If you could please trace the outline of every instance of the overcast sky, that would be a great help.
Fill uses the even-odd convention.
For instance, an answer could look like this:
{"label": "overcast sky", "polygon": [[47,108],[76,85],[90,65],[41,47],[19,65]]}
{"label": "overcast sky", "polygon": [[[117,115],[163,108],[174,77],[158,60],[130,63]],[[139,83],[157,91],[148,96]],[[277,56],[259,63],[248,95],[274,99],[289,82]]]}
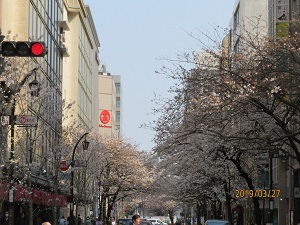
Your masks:
{"label": "overcast sky", "polygon": [[[156,117],[150,113],[155,105],[152,101],[154,98],[154,93],[165,97],[169,96],[167,91],[172,84],[172,81],[166,79],[160,75],[155,74],[155,71],[161,69],[162,63],[159,59],[163,57],[170,58],[175,58],[176,53],[199,49],[199,43],[186,33],[190,32],[201,37],[201,31],[212,33],[217,26],[224,28],[228,27],[231,19],[235,0],[131,0],[110,0],[106,1],[98,0],[84,0],[85,4],[89,5],[91,9],[94,21],[101,45],[100,50],[100,59],[106,66],[107,71],[114,75],[121,75],[123,92],[123,115],[122,132],[124,137],[128,138],[139,146],[140,150],[150,150],[155,146],[152,140],[154,133],[144,128],[140,128],[141,124],[153,121]],[[206,41],[203,36],[203,41]]]}

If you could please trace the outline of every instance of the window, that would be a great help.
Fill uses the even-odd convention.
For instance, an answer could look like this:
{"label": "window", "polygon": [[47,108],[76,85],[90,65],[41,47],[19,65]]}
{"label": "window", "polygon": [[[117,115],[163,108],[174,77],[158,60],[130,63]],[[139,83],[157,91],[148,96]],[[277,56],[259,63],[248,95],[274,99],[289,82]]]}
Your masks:
{"label": "window", "polygon": [[240,15],[239,9],[240,11],[239,6],[239,4],[234,14],[234,30],[236,30],[238,25],[239,25],[240,21],[240,17],[239,13]]}
{"label": "window", "polygon": [[120,108],[121,104],[120,99],[120,97],[117,97],[116,100],[116,107],[119,108]]}
{"label": "window", "polygon": [[119,94],[120,94],[121,90],[120,83],[117,83],[115,84],[116,88],[116,93]]}
{"label": "window", "polygon": [[120,123],[120,111],[117,111],[116,114],[116,122],[119,123]]}

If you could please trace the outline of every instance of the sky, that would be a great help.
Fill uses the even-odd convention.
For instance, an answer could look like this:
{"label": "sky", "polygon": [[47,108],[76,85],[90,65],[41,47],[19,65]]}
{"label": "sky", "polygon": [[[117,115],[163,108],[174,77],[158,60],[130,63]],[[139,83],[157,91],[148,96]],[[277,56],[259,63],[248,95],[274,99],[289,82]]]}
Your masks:
{"label": "sky", "polygon": [[192,50],[200,51],[199,43],[187,33],[191,33],[195,36],[199,36],[204,43],[207,39],[200,33],[207,32],[213,35],[215,27],[228,28],[233,11],[235,0],[110,0],[106,1],[98,0],[84,0],[85,4],[90,6],[94,22],[100,42],[100,60],[106,66],[106,70],[113,75],[121,75],[122,87],[122,132],[123,136],[133,143],[138,145],[138,149],[147,151],[151,150],[156,145],[152,141],[155,133],[149,129],[141,128],[141,124],[148,124],[154,120],[158,119],[158,115],[153,115],[152,108],[158,107],[153,101],[157,95],[166,98],[172,97],[168,91],[174,81],[154,72],[158,70],[166,63],[160,59],[165,58],[174,59],[177,53],[184,52],[188,52]]}

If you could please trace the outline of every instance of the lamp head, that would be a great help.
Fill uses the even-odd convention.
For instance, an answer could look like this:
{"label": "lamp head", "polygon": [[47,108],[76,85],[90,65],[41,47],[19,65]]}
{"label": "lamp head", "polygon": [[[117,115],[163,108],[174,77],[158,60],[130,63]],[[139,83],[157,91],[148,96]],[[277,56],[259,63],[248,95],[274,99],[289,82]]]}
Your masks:
{"label": "lamp head", "polygon": [[85,139],[82,143],[83,147],[83,150],[87,150],[89,146],[89,143],[86,139],[85,137]]}

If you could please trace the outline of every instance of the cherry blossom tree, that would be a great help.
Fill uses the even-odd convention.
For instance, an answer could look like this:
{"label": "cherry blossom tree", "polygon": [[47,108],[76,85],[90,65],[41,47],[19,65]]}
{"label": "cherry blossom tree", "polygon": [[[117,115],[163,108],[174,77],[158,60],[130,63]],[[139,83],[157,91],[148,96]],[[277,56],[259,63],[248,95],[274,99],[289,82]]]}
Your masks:
{"label": "cherry blossom tree", "polygon": [[[183,165],[177,176],[186,178],[184,171],[192,165],[199,169],[208,168],[214,173],[203,172],[187,173],[195,175],[208,173],[210,178],[221,175],[220,181],[225,173],[218,169],[227,168],[242,177],[245,182],[239,187],[254,190],[257,182],[255,178],[257,173],[266,163],[266,154],[277,148],[282,156],[293,158],[299,162],[299,143],[298,112],[299,94],[298,90],[299,38],[298,33],[276,41],[272,41],[256,33],[249,32],[240,37],[240,52],[231,51],[230,47],[224,48],[221,41],[211,39],[215,46],[203,45],[203,53],[194,52],[182,54],[175,60],[170,60],[170,67],[165,66],[158,72],[179,81],[171,90],[175,95],[172,99],[160,101],[161,107],[157,109],[161,116],[156,122],[154,128],[156,132],[157,153],[167,157],[168,166],[173,168],[171,159],[177,160],[177,164]],[[255,220],[257,224],[261,224],[261,215],[258,197],[252,197],[255,210]],[[193,164],[189,158],[196,159],[197,154],[203,156],[207,161],[201,160]],[[211,188],[219,185],[208,180],[208,184]],[[189,181],[180,179],[186,185]],[[176,170],[172,169],[173,174]]]}

